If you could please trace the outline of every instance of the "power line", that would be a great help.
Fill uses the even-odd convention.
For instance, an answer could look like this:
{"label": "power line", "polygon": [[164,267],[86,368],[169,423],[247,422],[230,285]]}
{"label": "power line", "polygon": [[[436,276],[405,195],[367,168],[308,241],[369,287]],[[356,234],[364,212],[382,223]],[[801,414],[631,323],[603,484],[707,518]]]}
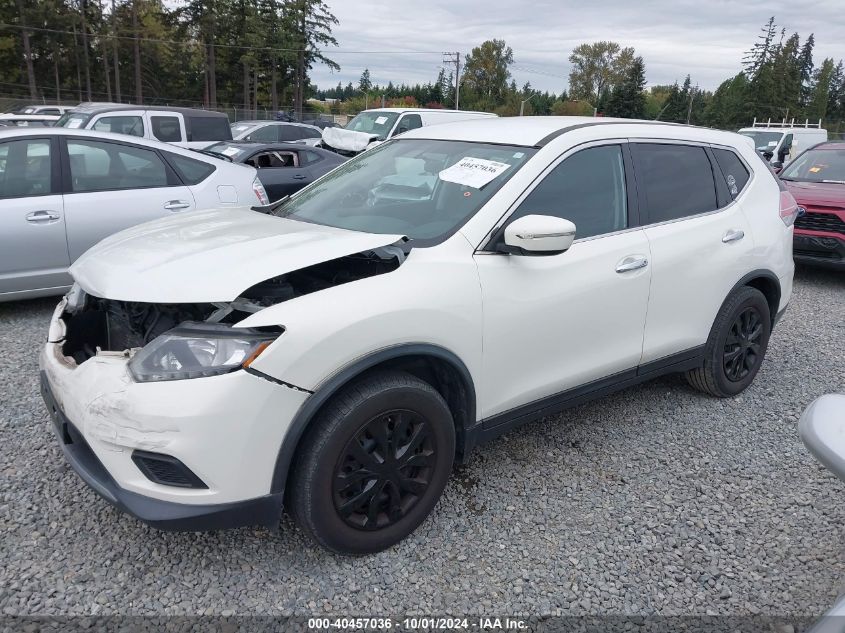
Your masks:
{"label": "power line", "polygon": [[[338,50],[294,48],[262,47],[213,43],[214,48],[221,48],[273,52],[287,52],[291,53],[306,52],[340,54],[413,54],[440,55],[442,51],[400,50]],[[26,26],[4,23],[0,23],[0,28],[7,29],[14,29],[59,34],[74,35],[73,31]],[[143,37],[139,40],[143,42],[184,45],[204,45],[205,43],[199,40],[184,41]],[[107,39],[129,40],[134,42],[135,36],[122,36],[113,34],[97,33],[90,31],[92,37]]]}

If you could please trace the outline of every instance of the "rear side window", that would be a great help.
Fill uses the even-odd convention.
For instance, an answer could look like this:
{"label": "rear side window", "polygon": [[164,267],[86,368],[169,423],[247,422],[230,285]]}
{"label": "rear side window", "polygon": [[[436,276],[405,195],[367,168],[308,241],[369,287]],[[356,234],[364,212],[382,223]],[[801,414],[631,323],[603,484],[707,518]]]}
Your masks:
{"label": "rear side window", "polygon": [[576,226],[576,239],[594,236],[621,230],[627,227],[627,197],[622,149],[619,145],[606,145],[582,150],[565,159],[546,176],[525,199],[511,217],[510,221],[530,214],[551,215],[572,221]]}
{"label": "rear side window", "polygon": [[638,184],[644,189],[646,200],[647,223],[656,223],[678,219],[719,209],[712,166],[704,148],[700,147],[674,144],[650,144],[632,143],[631,147],[634,154]]}
{"label": "rear side window", "polygon": [[185,185],[194,185],[198,184],[204,180],[216,170],[215,166],[205,162],[168,152],[164,152],[165,158],[177,173]]}
{"label": "rear side window", "polygon": [[115,133],[143,137],[144,135],[144,127],[142,118],[139,116],[127,115],[129,116],[107,116],[97,119],[91,128],[97,131]]}
{"label": "rear side window", "polygon": [[154,115],[150,117],[151,121],[152,132],[156,139],[165,142],[180,142],[182,139],[179,118],[174,116],[156,116]]}
{"label": "rear side window", "polygon": [[221,116],[188,116],[187,121],[189,128],[189,141],[195,142],[200,141],[215,141],[232,140],[232,133],[227,117]]}
{"label": "rear side window", "polygon": [[315,163],[320,161],[323,157],[316,152],[312,151],[299,151],[301,165],[307,165]]}
{"label": "rear side window", "polygon": [[743,163],[733,151],[714,148],[712,150],[726,183],[732,199],[736,198],[746,185],[750,177],[749,172]]}

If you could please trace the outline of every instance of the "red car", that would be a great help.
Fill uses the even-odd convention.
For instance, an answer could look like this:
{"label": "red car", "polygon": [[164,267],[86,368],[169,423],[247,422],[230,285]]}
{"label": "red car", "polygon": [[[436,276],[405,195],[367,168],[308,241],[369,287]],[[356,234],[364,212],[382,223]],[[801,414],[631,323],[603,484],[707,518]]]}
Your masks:
{"label": "red car", "polygon": [[810,148],[788,164],[779,176],[800,206],[799,215],[795,222],[793,255],[795,260],[845,270],[845,142],[826,142]]}

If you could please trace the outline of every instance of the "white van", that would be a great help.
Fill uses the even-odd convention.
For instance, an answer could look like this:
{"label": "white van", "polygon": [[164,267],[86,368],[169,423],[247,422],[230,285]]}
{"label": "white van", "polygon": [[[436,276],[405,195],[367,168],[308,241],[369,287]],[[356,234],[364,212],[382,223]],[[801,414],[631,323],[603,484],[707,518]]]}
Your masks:
{"label": "white van", "polygon": [[413,129],[443,123],[498,116],[492,113],[441,109],[403,108],[376,108],[362,111],[348,122],[344,128],[324,128],[322,139],[322,146],[341,154],[350,156],[375,146],[386,140]]}
{"label": "white van", "polygon": [[789,123],[785,120],[779,123],[769,120],[765,122],[759,122],[755,119],[752,126],[740,129],[738,133],[752,138],[756,150],[760,153],[777,168],[781,168],[793,158],[809,147],[828,140],[827,130],[821,128],[821,119],[816,123],[805,122],[796,124],[793,118]]}

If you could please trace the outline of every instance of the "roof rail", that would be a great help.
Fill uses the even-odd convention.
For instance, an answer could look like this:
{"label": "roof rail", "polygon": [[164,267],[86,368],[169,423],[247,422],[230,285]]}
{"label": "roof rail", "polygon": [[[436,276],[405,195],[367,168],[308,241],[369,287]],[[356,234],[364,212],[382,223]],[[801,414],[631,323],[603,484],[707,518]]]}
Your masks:
{"label": "roof rail", "polygon": [[821,129],[822,119],[820,119],[816,122],[812,123],[807,118],[802,124],[800,121],[796,123],[794,118],[788,121],[784,118],[781,122],[772,122],[770,117],[766,122],[758,121],[755,116],[752,127],[767,128],[816,128]]}

